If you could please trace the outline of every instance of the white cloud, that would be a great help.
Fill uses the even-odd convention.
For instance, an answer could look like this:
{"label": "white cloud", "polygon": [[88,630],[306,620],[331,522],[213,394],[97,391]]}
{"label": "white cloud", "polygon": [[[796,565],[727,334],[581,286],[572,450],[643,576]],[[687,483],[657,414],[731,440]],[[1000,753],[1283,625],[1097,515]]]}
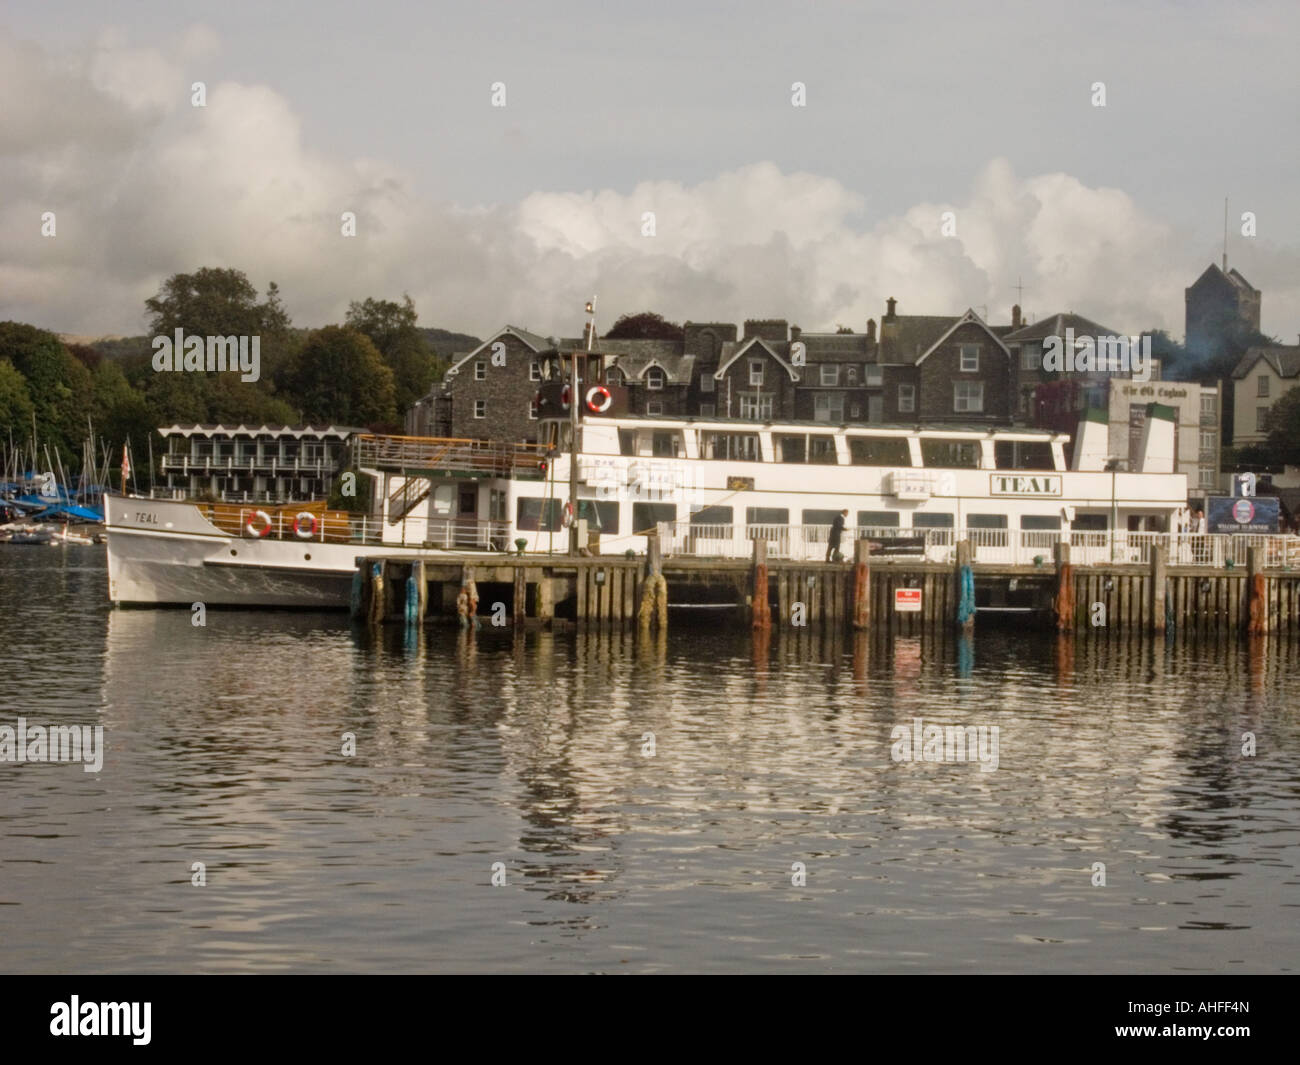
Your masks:
{"label": "white cloud", "polygon": [[[295,322],[313,325],[341,319],[349,300],[411,292],[424,322],[481,334],[507,320],[546,333],[577,333],[584,299],[598,291],[605,326],[617,313],[654,309],[677,321],[782,316],[812,331],[847,324],[860,331],[893,295],[904,313],[957,313],[972,305],[1005,323],[1021,277],[1026,309],[1042,314],[1070,308],[1123,331],[1159,325],[1181,335],[1183,291],[1213,257],[1115,188],[1093,188],[1062,172],[1019,177],[1005,159],[990,160],[960,203],[921,203],[892,218],[871,215],[869,174],[860,191],[814,173],[783,173],[771,162],[754,162],[697,183],[646,181],[628,191],[535,192],[513,206],[458,205],[418,200],[413,176],[381,160],[331,158],[307,145],[292,103],[265,85],[209,81],[207,108],[190,107],[190,84],[219,47],[213,34],[200,26],[164,50],[135,47],[119,36],[104,35],[81,56],[55,56],[0,35],[0,178],[7,193],[0,208],[0,314],[72,333],[124,333],[143,329],[143,302],[172,273],[207,265],[239,267],[260,287],[277,280]],[[1252,276],[1275,320],[1300,321],[1300,284],[1280,290],[1274,279],[1299,277],[1295,249],[1269,247],[1258,254],[1271,277]],[[40,214],[50,209],[58,214],[58,237],[40,237]],[[358,237],[340,236],[340,213],[350,210],[358,217]],[[940,215],[956,214],[956,237],[940,234]],[[640,235],[645,210],[656,213],[656,236]]]}

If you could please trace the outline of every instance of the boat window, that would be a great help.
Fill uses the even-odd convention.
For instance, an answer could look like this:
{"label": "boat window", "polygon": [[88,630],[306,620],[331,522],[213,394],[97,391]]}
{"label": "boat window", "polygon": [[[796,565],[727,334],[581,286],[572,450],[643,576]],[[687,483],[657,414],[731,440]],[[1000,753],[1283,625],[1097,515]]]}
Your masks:
{"label": "boat window", "polygon": [[837,509],[804,509],[802,513],[802,525],[819,525],[828,526],[833,524],[835,519],[841,512]]}
{"label": "boat window", "polygon": [[785,508],[748,507],[746,511],[746,523],[750,525],[785,525],[789,523],[789,511]]}
{"label": "boat window", "polygon": [[690,521],[692,525],[731,525],[733,520],[733,508],[724,506],[705,506],[691,514]]}
{"label": "boat window", "polygon": [[954,515],[950,513],[931,513],[920,512],[912,514],[912,528],[954,528]]}
{"label": "boat window", "polygon": [[779,434],[774,437],[779,462],[785,463],[803,463],[807,462],[806,449],[806,436],[802,435]]}
{"label": "boat window", "polygon": [[816,464],[837,464],[837,455],[833,437],[821,435],[810,435],[809,440],[809,462]]}
{"label": "boat window", "polygon": [[881,528],[898,527],[900,523],[900,516],[898,512],[890,511],[857,511],[857,526],[864,528]]}
{"label": "boat window", "polygon": [[596,530],[606,534],[614,534],[618,532],[619,504],[611,501],[579,500],[577,519],[588,521],[590,530]]}
{"label": "boat window", "polygon": [[673,503],[633,503],[633,535],[643,535],[654,530],[659,522],[675,522],[677,515],[677,505]]}
{"label": "boat window", "polygon": [[1018,441],[1000,440],[995,442],[995,463],[997,469],[1051,470],[1055,468],[1050,441]]}
{"label": "boat window", "polygon": [[1059,531],[1061,527],[1061,516],[1057,515],[1022,515],[1020,519],[1020,529],[1028,531],[1043,531],[1048,530]]}
{"label": "boat window", "polygon": [[552,532],[561,530],[562,502],[557,499],[549,499],[520,497],[517,501],[516,527],[520,531],[535,531]]}
{"label": "boat window", "polygon": [[890,467],[903,466],[912,466],[907,439],[902,437],[883,437],[849,436],[849,443],[851,461],[853,465]]}
{"label": "boat window", "polygon": [[978,468],[980,459],[980,446],[978,441],[957,439],[925,438],[921,442],[923,465],[928,468]]}
{"label": "boat window", "polygon": [[635,430],[623,429],[619,429],[618,434],[620,454],[624,456],[636,456],[636,434]]}
{"label": "boat window", "polygon": [[673,432],[655,431],[652,438],[652,454],[661,457],[677,457],[681,452],[681,437],[679,432]]}
{"label": "boat window", "polygon": [[727,460],[759,461],[759,437],[757,433],[702,432],[700,440],[700,457],[704,459]]}
{"label": "boat window", "polygon": [[1108,515],[1104,513],[1094,513],[1092,514],[1079,514],[1071,523],[1071,529],[1076,531],[1103,532],[1108,528]]}
{"label": "boat window", "polygon": [[440,516],[446,516],[452,514],[452,507],[455,496],[455,485],[445,484],[435,487],[432,496],[432,514]]}
{"label": "boat window", "polygon": [[1007,516],[1003,514],[968,514],[966,522],[966,527],[974,529],[1007,529]]}

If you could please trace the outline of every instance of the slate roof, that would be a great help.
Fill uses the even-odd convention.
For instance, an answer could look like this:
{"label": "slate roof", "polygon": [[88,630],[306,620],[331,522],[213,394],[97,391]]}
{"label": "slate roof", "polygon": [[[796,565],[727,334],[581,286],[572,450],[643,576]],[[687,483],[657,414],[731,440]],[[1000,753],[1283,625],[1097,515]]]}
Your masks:
{"label": "slate roof", "polygon": [[893,320],[882,321],[879,362],[889,364],[913,364],[949,330],[960,321],[960,316],[897,315]]}
{"label": "slate roof", "polygon": [[1300,376],[1300,346],[1271,345],[1265,346],[1261,345],[1249,348],[1239,361],[1232,373],[1234,379],[1243,379],[1259,359],[1264,359],[1281,378],[1291,378]]}
{"label": "slate roof", "polygon": [[1112,329],[1072,312],[1059,312],[1043,317],[1037,322],[1008,334],[1003,337],[1005,343],[1014,344],[1026,341],[1042,340],[1049,336],[1056,336],[1064,338],[1066,329],[1073,329],[1075,337],[1086,336],[1096,337],[1121,335]]}

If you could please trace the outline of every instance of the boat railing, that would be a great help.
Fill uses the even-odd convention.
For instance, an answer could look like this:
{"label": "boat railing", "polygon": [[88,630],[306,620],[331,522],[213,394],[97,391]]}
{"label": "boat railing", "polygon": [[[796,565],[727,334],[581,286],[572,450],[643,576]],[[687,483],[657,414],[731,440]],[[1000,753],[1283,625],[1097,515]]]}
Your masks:
{"label": "boat railing", "polygon": [[508,444],[469,438],[445,438],[360,434],[353,439],[355,464],[360,468],[390,471],[471,473],[509,476],[516,473],[539,474],[551,451],[546,445],[523,443]]}
{"label": "boat railing", "polygon": [[432,518],[410,517],[395,525],[371,516],[333,512],[321,513],[305,511],[296,514],[285,511],[272,514],[264,510],[248,507],[239,509],[237,525],[210,512],[206,515],[218,526],[247,538],[254,538],[371,546],[423,547],[450,550],[478,549],[504,551],[510,547],[510,522],[464,517]]}
{"label": "boat railing", "polygon": [[[1250,548],[1262,548],[1265,568],[1300,567],[1300,537],[1276,534],[1204,534],[1062,530],[1020,530],[996,528],[913,528],[857,526],[846,529],[840,547],[843,557],[852,558],[854,539],[871,541],[871,553],[883,557],[919,553],[932,562],[955,563],[957,543],[969,542],[974,563],[1041,567],[1053,564],[1057,543],[1069,544],[1071,563],[1083,565],[1117,564],[1150,566],[1154,551],[1162,548],[1168,565],[1245,569]],[[708,558],[749,558],[754,538],[765,540],[769,559],[810,561],[825,559],[829,536],[829,525],[729,524],[703,524],[679,521],[658,523],[661,549],[665,555]]]}

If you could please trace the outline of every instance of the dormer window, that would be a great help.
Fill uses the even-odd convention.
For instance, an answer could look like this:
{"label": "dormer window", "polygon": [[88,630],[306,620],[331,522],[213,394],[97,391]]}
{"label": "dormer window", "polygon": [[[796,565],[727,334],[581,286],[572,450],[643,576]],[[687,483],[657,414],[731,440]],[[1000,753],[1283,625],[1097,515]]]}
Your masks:
{"label": "dormer window", "polygon": [[823,364],[820,368],[820,383],[824,386],[837,386],[839,383],[839,366],[835,364]]}
{"label": "dormer window", "polygon": [[979,345],[969,344],[962,344],[960,350],[960,371],[965,372],[977,372],[979,368]]}
{"label": "dormer window", "polygon": [[752,386],[762,386],[764,383],[764,364],[762,360],[750,360],[749,365],[749,384]]}
{"label": "dormer window", "polygon": [[646,387],[651,390],[659,390],[663,389],[665,381],[665,375],[663,370],[658,367],[652,367],[646,371],[645,377]]}

